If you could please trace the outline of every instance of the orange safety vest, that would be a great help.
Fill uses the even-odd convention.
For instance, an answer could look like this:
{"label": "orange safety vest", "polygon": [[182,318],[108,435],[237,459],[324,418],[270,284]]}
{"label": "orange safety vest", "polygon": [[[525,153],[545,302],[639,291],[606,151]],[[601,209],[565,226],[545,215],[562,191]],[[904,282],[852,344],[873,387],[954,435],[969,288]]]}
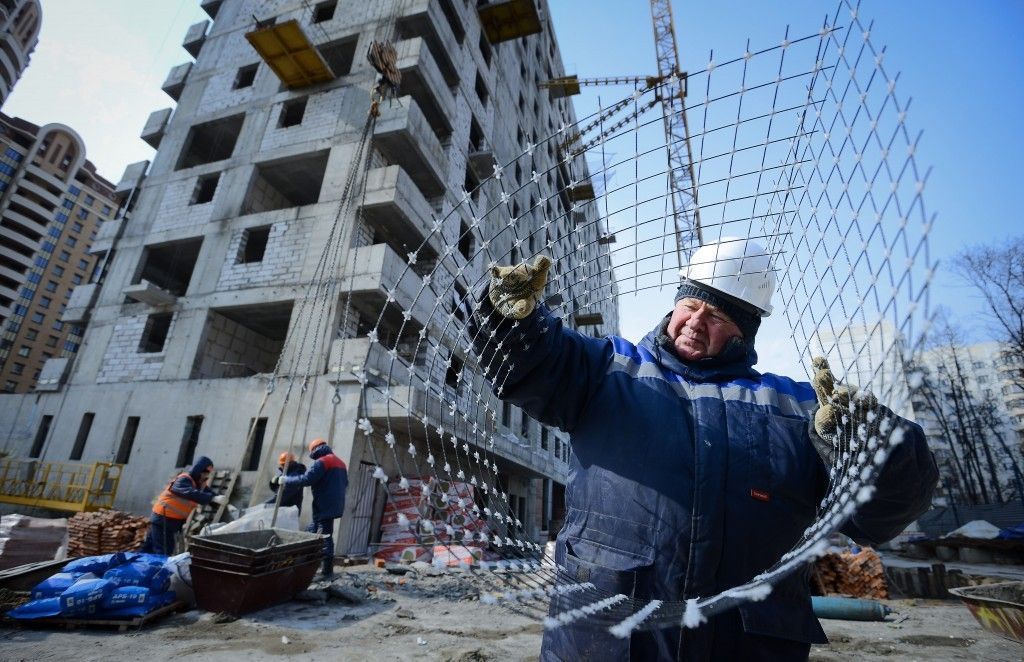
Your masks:
{"label": "orange safety vest", "polygon": [[171,487],[177,479],[183,476],[188,478],[195,487],[195,481],[189,473],[183,473],[173,479],[157,498],[152,509],[153,513],[157,514],[169,519],[181,520],[185,520],[194,509],[199,506],[198,502],[192,501],[176,494],[171,491]]}

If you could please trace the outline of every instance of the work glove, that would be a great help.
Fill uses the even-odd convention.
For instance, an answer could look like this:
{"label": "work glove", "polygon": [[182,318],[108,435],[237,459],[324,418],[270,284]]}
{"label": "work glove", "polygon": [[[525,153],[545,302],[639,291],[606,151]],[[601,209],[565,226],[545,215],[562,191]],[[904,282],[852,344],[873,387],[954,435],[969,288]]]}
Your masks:
{"label": "work glove", "polygon": [[546,285],[548,271],[552,263],[548,256],[538,255],[532,265],[525,262],[512,266],[492,267],[490,271],[490,286],[488,295],[491,302],[499,314],[508,319],[521,320],[528,316],[536,307],[541,300]]}
{"label": "work glove", "polygon": [[838,385],[826,359],[822,357],[815,357],[811,360],[814,371],[811,383],[816,395],[819,405],[814,415],[812,440],[818,453],[827,464],[831,465],[838,459],[849,452],[859,450],[870,439],[887,433],[892,429],[895,416],[889,409],[879,404],[877,400],[870,392],[864,391],[859,392],[856,386]]}
{"label": "work glove", "polygon": [[285,475],[276,475],[271,479],[271,483],[278,486],[284,483],[285,479]]}
{"label": "work glove", "polygon": [[228,496],[218,494],[213,497],[211,501],[216,504],[221,505],[227,505],[228,501]]}

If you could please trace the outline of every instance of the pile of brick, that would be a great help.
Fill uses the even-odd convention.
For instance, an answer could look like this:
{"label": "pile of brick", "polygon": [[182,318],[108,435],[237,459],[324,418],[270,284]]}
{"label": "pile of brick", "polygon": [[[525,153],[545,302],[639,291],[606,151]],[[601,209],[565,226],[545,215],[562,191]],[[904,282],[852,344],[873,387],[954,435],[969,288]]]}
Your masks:
{"label": "pile of brick", "polygon": [[373,553],[374,558],[386,562],[400,562],[409,563],[417,561],[433,562],[443,565],[473,564],[482,557],[484,544],[474,535],[486,526],[480,515],[480,508],[476,505],[473,485],[460,482],[435,481],[428,477],[420,479],[407,478],[405,485],[399,480],[391,480],[388,485],[388,495],[380,530],[380,542]]}
{"label": "pile of brick", "polygon": [[133,516],[116,510],[102,510],[95,512],[78,513],[68,521],[68,531],[69,537],[68,556],[89,556],[140,549],[149,527],[149,518]]}
{"label": "pile of brick", "polygon": [[848,551],[827,554],[816,560],[813,580],[819,592],[824,595],[837,594],[860,598],[887,599],[888,593],[884,567],[878,554],[870,548],[866,547],[855,553]]}

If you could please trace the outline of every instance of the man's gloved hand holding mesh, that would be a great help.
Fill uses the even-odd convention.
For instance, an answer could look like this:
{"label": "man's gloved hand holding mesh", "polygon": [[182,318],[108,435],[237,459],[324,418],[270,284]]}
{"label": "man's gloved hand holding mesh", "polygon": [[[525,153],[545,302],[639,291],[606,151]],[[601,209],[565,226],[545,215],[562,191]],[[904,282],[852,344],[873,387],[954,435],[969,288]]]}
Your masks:
{"label": "man's gloved hand holding mesh", "polygon": [[551,262],[550,258],[542,255],[536,257],[532,265],[525,262],[514,266],[493,267],[490,271],[491,280],[488,294],[490,301],[499,314],[508,319],[521,320],[531,313],[542,299]]}
{"label": "man's gloved hand holding mesh", "polygon": [[815,372],[811,382],[817,397],[819,406],[814,415],[812,440],[818,453],[827,464],[832,465],[838,458],[852,450],[862,450],[862,445],[872,438],[887,434],[892,429],[894,415],[889,409],[879,404],[876,398],[869,391],[858,392],[857,386],[837,385],[826,358],[816,357],[811,360]]}

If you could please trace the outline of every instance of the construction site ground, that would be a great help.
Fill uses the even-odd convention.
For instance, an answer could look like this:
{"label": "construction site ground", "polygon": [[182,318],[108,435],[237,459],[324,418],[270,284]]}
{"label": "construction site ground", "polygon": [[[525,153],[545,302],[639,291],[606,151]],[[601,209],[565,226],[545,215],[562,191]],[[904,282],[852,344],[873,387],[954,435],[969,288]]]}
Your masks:
{"label": "construction site ground", "polygon": [[[316,583],[297,600],[235,619],[198,610],[172,615],[140,630],[128,633],[82,628],[67,630],[0,625],[0,660],[134,660],[244,659],[248,661],[278,659],[282,656],[343,660],[446,660],[462,662],[537,659],[543,629],[539,622],[499,605],[489,605],[479,602],[480,582],[465,574],[438,575],[424,569],[399,576],[371,567],[355,567],[339,572],[333,584]],[[886,622],[822,621],[831,643],[813,648],[810,660],[1021,660],[1024,647],[983,630],[962,604],[952,601],[894,600],[885,602],[897,612]]]}

